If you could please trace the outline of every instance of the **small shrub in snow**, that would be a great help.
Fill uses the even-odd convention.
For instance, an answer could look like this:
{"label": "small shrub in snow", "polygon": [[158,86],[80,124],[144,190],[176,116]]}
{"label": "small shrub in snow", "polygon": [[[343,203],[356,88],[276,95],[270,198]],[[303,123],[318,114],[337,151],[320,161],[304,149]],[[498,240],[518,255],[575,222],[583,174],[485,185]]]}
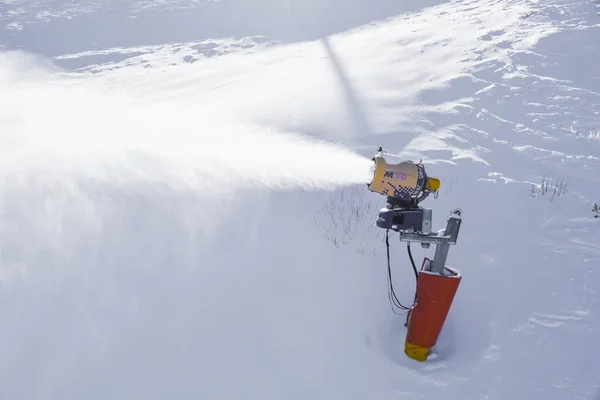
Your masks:
{"label": "small shrub in snow", "polygon": [[364,254],[368,243],[379,236],[379,231],[374,229],[374,219],[377,214],[378,209],[374,207],[367,197],[367,193],[361,185],[347,189],[341,189],[330,193],[328,198],[313,218],[312,225],[322,232],[323,237],[338,248],[353,243],[359,253]]}
{"label": "small shrub in snow", "polygon": [[600,139],[600,130],[594,129],[589,129],[587,133],[587,134],[581,132],[577,130],[571,125],[568,129],[566,128],[562,128],[565,130],[572,133],[576,137],[581,138],[596,139]]}
{"label": "small shrub in snow", "polygon": [[550,201],[554,200],[557,197],[564,195],[568,192],[568,182],[563,179],[551,179],[545,176],[543,176],[540,184],[536,185],[532,183],[530,192],[531,196],[536,197],[540,195],[549,197]]}

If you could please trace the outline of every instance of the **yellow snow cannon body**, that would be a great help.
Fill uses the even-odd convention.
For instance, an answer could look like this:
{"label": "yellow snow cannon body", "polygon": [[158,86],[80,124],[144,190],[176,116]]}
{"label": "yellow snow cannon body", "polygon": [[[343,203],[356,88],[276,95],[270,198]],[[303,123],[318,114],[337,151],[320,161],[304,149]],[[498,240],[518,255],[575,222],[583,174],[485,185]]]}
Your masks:
{"label": "yellow snow cannon body", "polygon": [[416,205],[427,197],[430,193],[438,191],[441,185],[439,179],[427,176],[424,168],[422,164],[417,164],[411,161],[405,161],[398,164],[390,164],[384,158],[380,147],[378,154],[372,159],[375,163],[374,174],[372,182],[368,186],[369,190],[387,196],[393,205],[398,205],[407,207]]}

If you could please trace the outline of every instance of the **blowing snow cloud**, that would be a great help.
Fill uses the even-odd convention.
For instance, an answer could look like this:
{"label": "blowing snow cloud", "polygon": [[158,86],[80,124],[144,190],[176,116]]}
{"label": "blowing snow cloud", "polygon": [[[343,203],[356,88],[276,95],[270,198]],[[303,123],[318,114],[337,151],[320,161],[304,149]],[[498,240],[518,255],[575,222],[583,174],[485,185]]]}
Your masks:
{"label": "blowing snow cloud", "polygon": [[157,185],[201,192],[260,186],[271,188],[326,188],[368,182],[371,176],[371,161],[339,145],[310,138],[294,132],[281,132],[235,120],[235,110],[231,110],[231,118],[213,117],[203,112],[201,105],[184,101],[164,103],[143,102],[130,94],[105,90],[94,78],[78,79],[60,73],[34,57],[18,53],[2,53],[0,57],[0,91],[4,94],[0,99],[0,157],[2,182],[30,182],[33,176],[37,181],[100,182],[111,185]]}

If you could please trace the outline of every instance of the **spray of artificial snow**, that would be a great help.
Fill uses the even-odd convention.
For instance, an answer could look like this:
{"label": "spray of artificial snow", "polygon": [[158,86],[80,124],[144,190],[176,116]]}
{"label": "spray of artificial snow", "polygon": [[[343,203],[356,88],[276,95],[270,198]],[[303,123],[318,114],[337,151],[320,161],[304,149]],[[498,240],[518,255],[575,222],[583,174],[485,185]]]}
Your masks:
{"label": "spray of artificial snow", "polygon": [[187,104],[183,101],[157,104],[137,101],[126,94],[108,93],[90,81],[66,78],[42,67],[33,59],[8,53],[0,56],[0,152],[0,175],[4,185],[10,182],[45,184],[57,183],[100,182],[111,185],[125,185],[129,188],[158,186],[189,190],[201,193],[217,190],[229,191],[246,187],[289,188],[331,188],[336,186],[368,182],[372,174],[370,160],[335,144],[316,140],[299,134],[277,132],[264,127],[234,121],[235,110],[231,110],[231,119],[211,117],[195,104]]}

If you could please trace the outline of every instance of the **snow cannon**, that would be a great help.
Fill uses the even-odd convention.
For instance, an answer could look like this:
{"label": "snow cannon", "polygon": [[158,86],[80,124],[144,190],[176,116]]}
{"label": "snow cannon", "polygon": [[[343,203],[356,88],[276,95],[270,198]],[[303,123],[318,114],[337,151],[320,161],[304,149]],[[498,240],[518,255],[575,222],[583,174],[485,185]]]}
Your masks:
{"label": "snow cannon", "polygon": [[[440,180],[428,176],[422,164],[406,161],[396,164],[389,164],[383,157],[384,152],[380,146],[373,160],[375,164],[373,181],[368,185],[369,190],[383,195],[387,197],[387,206],[381,209],[375,225],[386,230],[386,236],[389,297],[394,311],[399,308],[406,311],[406,325],[405,355],[420,362],[426,361],[437,341],[447,317],[462,277],[458,270],[445,266],[450,246],[456,244],[462,221],[462,211],[458,209],[452,210],[445,229],[436,232],[432,232],[432,210],[418,206],[432,192],[437,199]],[[394,292],[389,251],[389,231],[398,232],[400,242],[406,242],[408,253],[417,282],[414,300],[411,306],[403,306]],[[432,243],[436,245],[433,260],[426,256],[418,272],[412,256],[410,246],[411,242],[420,243],[422,247],[428,249]]]}
{"label": "snow cannon", "polygon": [[388,164],[383,156],[383,151],[380,146],[377,154],[372,158],[375,164],[373,181],[367,185],[370,191],[387,196],[387,207],[380,210],[376,225],[381,228],[405,231],[411,229],[422,232],[429,233],[431,228],[431,210],[421,208],[417,205],[431,194],[435,192],[436,198],[441,181],[432,177],[428,177],[422,164],[417,164],[409,160],[398,164]]}

